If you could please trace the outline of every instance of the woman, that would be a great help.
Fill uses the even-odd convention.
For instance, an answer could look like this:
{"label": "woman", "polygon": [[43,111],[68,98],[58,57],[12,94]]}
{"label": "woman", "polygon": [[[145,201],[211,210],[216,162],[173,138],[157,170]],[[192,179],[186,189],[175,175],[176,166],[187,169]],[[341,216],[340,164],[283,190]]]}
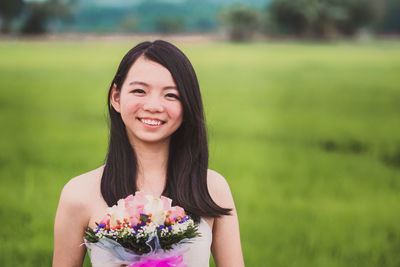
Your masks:
{"label": "woman", "polygon": [[159,40],[154,42],[144,42],[131,49],[123,58],[109,89],[108,102],[110,121],[110,136],[109,147],[105,165],[70,180],[65,186],[62,191],[55,221],[55,229],[53,266],[81,266],[85,255],[85,247],[81,246],[85,230],[88,226],[95,228],[95,223],[102,219],[108,206],[116,204],[117,200],[139,191],[158,197],[162,195],[172,198],[173,204],[183,207],[198,223],[202,237],[195,241],[184,257],[188,266],[208,266],[210,250],[210,244],[215,263],[219,267],[244,266],[241,248],[238,221],[233,199],[228,184],[222,176],[208,168],[208,152],[202,102],[198,82],[193,67],[185,55],[173,45],[167,42]]}

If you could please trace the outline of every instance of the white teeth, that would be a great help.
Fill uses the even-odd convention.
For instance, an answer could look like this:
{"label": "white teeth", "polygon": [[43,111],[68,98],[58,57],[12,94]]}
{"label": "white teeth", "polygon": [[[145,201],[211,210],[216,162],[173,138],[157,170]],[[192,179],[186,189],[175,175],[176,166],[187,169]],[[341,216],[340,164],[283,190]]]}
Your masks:
{"label": "white teeth", "polygon": [[146,119],[141,119],[141,120],[143,123],[156,126],[161,125],[161,121],[152,120]]}

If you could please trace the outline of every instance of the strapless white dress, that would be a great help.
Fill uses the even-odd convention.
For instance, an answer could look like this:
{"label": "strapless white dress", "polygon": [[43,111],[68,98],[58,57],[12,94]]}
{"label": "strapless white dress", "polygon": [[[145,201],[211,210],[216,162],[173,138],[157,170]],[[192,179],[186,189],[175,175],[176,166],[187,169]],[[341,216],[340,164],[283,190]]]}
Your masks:
{"label": "strapless white dress", "polygon": [[199,225],[198,229],[202,237],[195,238],[191,243],[183,244],[189,249],[184,255],[184,263],[189,267],[209,267],[210,254],[210,250],[212,241],[212,232],[208,223],[203,219],[201,219]]}
{"label": "strapless white dress", "polygon": [[[198,228],[198,230],[201,236],[191,240],[191,242],[183,244],[182,247],[185,251],[184,256],[184,263],[189,267],[209,267],[210,254],[210,250],[212,241],[212,232],[210,227],[207,222],[203,219],[201,219]],[[90,258],[93,266],[109,267],[113,267],[120,266],[119,264],[111,263],[106,263],[104,260],[105,258],[112,257],[111,255],[105,255],[108,253],[103,250],[93,247],[90,251]]]}

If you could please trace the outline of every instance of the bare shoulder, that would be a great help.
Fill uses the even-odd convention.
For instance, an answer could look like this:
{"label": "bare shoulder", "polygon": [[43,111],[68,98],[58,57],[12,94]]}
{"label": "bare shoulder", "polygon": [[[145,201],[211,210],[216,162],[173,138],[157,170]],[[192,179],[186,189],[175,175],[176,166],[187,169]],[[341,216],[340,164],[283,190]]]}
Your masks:
{"label": "bare shoulder", "polygon": [[54,226],[54,247],[53,266],[82,266],[85,253],[85,249],[80,245],[91,216],[94,207],[97,200],[96,198],[99,194],[100,181],[102,176],[103,166],[96,169],[73,178],[66,184],[62,190],[57,210]]}
{"label": "bare shoulder", "polygon": [[216,171],[209,169],[207,175],[207,182],[208,188],[210,195],[214,201],[214,202],[220,206],[232,208],[233,206],[233,201],[231,191],[228,183],[224,177]]}
{"label": "bare shoulder", "polygon": [[84,205],[86,203],[90,203],[90,201],[98,192],[98,188],[99,188],[104,166],[100,166],[100,167],[80,175],[73,178],[69,181],[67,183],[62,190],[61,197],[60,201],[62,201],[75,206],[77,205],[80,206]]}
{"label": "bare shoulder", "polygon": [[213,238],[211,247],[212,253],[216,266],[231,266],[240,267],[244,266],[243,258],[241,249],[240,238],[239,224],[234,202],[229,186],[225,178],[217,172],[208,169],[207,182],[210,195],[216,204],[222,207],[231,209],[229,216],[222,216],[214,218],[212,228]]}
{"label": "bare shoulder", "polygon": [[207,176],[207,182],[210,189],[221,190],[229,190],[229,186],[226,180],[222,175],[215,171],[210,169],[208,169]]}
{"label": "bare shoulder", "polygon": [[77,186],[88,185],[97,182],[99,178],[101,178],[104,169],[104,165],[101,166],[88,172],[82,174],[73,178],[68,182],[66,186],[73,186],[71,187]]}

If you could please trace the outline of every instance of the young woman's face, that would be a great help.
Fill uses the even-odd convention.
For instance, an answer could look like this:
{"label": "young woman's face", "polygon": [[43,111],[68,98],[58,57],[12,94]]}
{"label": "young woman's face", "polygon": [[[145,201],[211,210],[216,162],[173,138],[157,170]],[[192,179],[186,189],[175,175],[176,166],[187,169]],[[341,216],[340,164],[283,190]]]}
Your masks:
{"label": "young woman's face", "polygon": [[183,116],[183,111],[178,90],[170,72],[163,66],[142,56],[137,59],[128,72],[125,80],[119,92],[115,90],[115,85],[112,90],[111,99],[112,104],[115,110],[119,112],[126,127],[128,136],[132,143],[141,142],[149,143],[168,141],[173,133],[178,129],[182,122]]}

